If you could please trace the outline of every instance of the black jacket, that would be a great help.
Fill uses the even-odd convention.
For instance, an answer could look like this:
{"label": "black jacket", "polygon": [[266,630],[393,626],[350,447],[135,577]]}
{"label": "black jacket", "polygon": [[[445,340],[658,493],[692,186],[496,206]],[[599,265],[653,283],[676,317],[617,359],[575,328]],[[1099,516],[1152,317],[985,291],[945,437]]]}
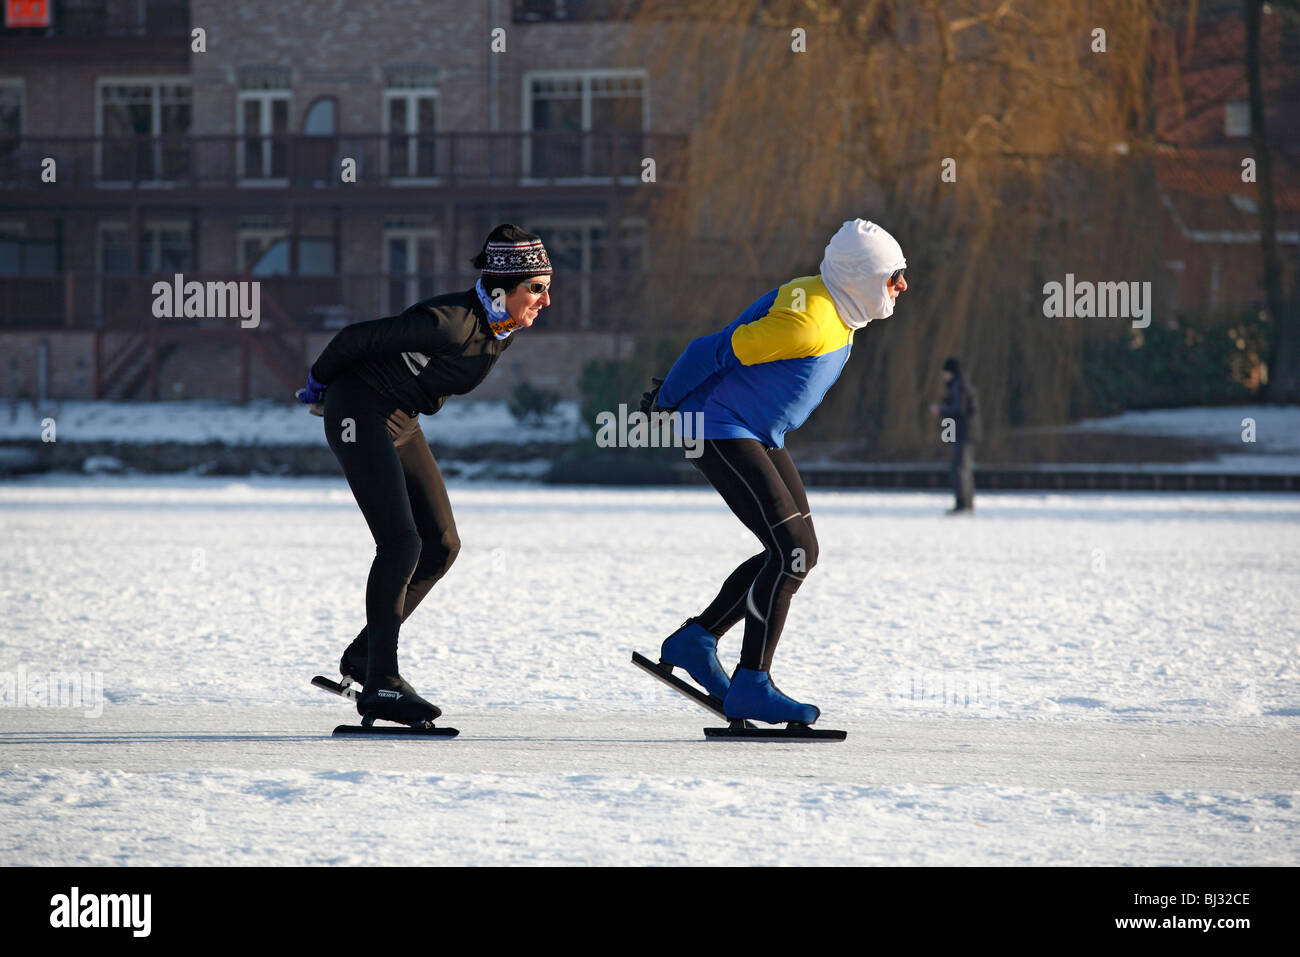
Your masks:
{"label": "black jacket", "polygon": [[437,412],[448,396],[468,393],[485,378],[514,336],[496,339],[476,291],[470,290],[433,297],[414,304],[396,316],[352,324],[341,330],[326,346],[311,369],[316,380],[326,386],[349,368],[381,394],[397,402],[405,412],[430,414]]}
{"label": "black jacket", "polygon": [[977,442],[982,440],[982,429],[979,412],[977,395],[973,387],[961,375],[957,374],[948,385],[946,393],[940,406],[940,418],[953,418],[956,425],[956,442]]}

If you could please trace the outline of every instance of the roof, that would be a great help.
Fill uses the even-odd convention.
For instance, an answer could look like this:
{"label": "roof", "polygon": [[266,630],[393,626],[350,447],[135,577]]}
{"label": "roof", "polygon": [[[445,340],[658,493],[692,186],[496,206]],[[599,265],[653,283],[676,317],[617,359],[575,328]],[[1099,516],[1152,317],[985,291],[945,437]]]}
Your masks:
{"label": "roof", "polygon": [[[1259,184],[1244,182],[1241,150],[1219,149],[1185,149],[1161,147],[1156,150],[1156,178],[1163,202],[1184,234],[1197,241],[1214,241],[1212,234],[1222,234],[1220,241],[1248,241],[1250,234],[1259,235]],[[1300,233],[1300,158],[1277,152],[1274,156],[1273,174],[1279,234]]]}

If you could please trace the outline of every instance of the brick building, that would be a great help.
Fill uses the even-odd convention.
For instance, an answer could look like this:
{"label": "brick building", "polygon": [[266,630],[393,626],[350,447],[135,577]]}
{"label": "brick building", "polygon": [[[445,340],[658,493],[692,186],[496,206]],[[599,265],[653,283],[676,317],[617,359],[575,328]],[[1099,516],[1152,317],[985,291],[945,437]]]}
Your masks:
{"label": "brick building", "polygon": [[[1156,88],[1155,134],[1158,145],[1155,156],[1156,182],[1165,216],[1161,236],[1163,260],[1172,280],[1173,307],[1189,311],[1215,312],[1263,307],[1265,298],[1260,262],[1259,191],[1252,172],[1243,166],[1257,162],[1252,136],[1245,58],[1245,26],[1237,3],[1208,3],[1194,31],[1171,32],[1160,41],[1179,51],[1177,76],[1164,76]],[[1300,36],[1278,14],[1265,8],[1261,21],[1261,72],[1273,169],[1278,244],[1285,288],[1295,288],[1300,272],[1300,69]]]}
{"label": "brick building", "polygon": [[[555,298],[527,349],[513,349],[479,395],[501,395],[521,379],[571,395],[583,361],[625,351],[624,322],[670,318],[609,305],[637,298],[655,275],[656,251],[679,241],[664,224],[684,198],[680,185],[697,95],[669,71],[647,67],[646,36],[612,17],[616,4],[552,0],[385,0],[285,0],[272,4],[201,0],[7,0],[0,50],[0,396],[285,398],[332,331],[347,323],[392,314],[416,299],[472,284],[471,258],[494,223],[510,220],[543,234],[557,269]],[[187,281],[257,281],[261,321],[253,329],[232,318],[157,319],[152,313],[154,283],[181,273]],[[652,42],[672,42],[665,24]]]}

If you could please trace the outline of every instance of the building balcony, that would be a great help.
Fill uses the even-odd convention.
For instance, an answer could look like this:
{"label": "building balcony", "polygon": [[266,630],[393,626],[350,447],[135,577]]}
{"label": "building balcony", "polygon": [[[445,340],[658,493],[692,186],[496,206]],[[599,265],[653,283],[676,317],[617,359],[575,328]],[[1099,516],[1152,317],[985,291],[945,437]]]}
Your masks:
{"label": "building balcony", "polygon": [[189,63],[190,5],[186,0],[51,0],[48,25],[0,27],[0,58],[38,56],[44,59],[75,59],[80,60],[142,55],[177,63]]}
{"label": "building balcony", "polygon": [[[163,329],[169,336],[208,332],[235,332],[242,326],[239,316],[155,318],[155,283],[173,284],[173,274],[133,275],[65,272],[54,275],[0,275],[0,332],[71,331],[142,331],[152,335]],[[398,313],[412,303],[431,296],[471,288],[477,276],[471,273],[406,275],[350,273],[326,276],[257,276],[231,273],[211,274],[185,272],[184,282],[223,283],[253,281],[258,284],[259,323],[250,332],[289,335],[336,330],[348,324]],[[609,302],[643,302],[650,290],[682,287],[681,277],[635,272],[560,273],[552,305],[543,311],[536,328],[541,331],[596,330],[606,332],[634,331],[620,324],[655,320],[657,329],[688,314],[665,308],[663,317],[638,313],[634,320],[627,309],[609,309]]]}
{"label": "building balcony", "polygon": [[635,15],[641,6],[641,0],[513,0],[512,7],[513,20],[517,23],[552,22],[575,22],[625,20]]}
{"label": "building balcony", "polygon": [[[27,191],[47,206],[51,199],[70,203],[87,194],[129,190],[153,191],[288,190],[329,193],[331,202],[341,202],[347,194],[397,189],[435,191],[450,198],[480,193],[490,199],[504,189],[531,191],[548,187],[590,192],[601,188],[640,186],[652,159],[656,184],[672,185],[684,179],[688,137],[681,134],[549,132],[451,132],[411,135],[370,133],[329,135],[199,135],[108,137],[27,137],[0,143],[0,194],[8,204]],[[41,174],[46,157],[56,160],[55,182],[42,183]]]}

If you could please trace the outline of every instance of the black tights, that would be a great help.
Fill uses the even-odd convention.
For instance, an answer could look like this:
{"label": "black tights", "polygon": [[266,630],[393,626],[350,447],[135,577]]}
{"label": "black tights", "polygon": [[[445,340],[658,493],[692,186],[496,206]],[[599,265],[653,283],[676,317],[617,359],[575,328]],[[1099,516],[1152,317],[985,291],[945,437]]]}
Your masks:
{"label": "black tights", "polygon": [[745,628],[740,665],[750,669],[769,671],[792,596],[817,561],[818,546],[807,498],[799,475],[786,449],[770,449],[752,439],[705,439],[702,454],[693,461],[740,520],[758,537],[765,550],[747,560],[730,574],[716,598],[695,620],[718,637],[743,617]]}
{"label": "black tights", "polygon": [[366,591],[366,625],[356,642],[368,644],[367,683],[379,676],[397,676],[398,629],[455,561],[460,543],[443,479],[416,417],[401,410],[354,374],[346,373],[329,386],[325,394],[325,430],[328,443],[337,458],[377,545]]}

